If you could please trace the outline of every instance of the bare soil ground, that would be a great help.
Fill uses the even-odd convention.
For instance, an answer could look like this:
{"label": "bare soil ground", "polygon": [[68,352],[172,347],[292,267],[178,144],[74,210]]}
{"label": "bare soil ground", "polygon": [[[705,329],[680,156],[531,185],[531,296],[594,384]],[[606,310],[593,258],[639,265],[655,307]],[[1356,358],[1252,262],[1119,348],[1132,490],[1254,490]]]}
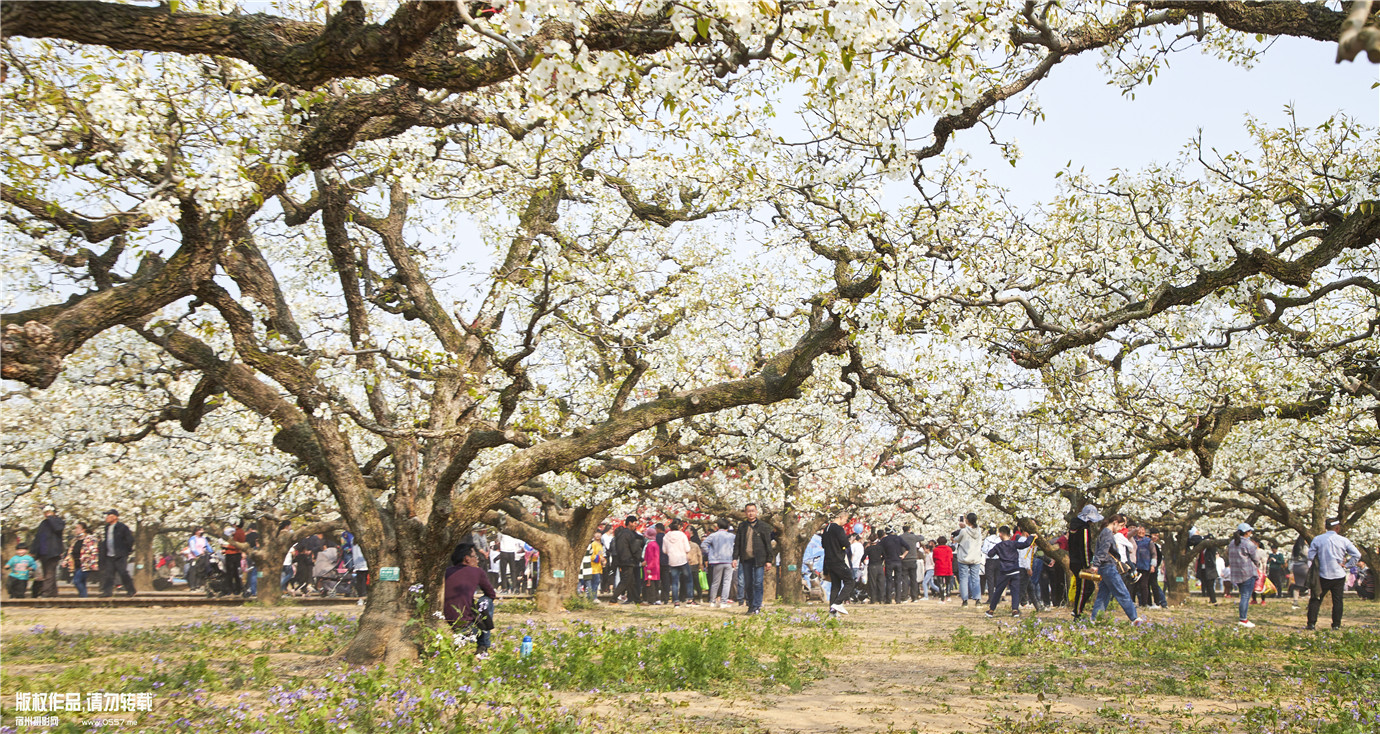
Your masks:
{"label": "bare soil ground", "polygon": [[308,616],[318,613],[339,613],[354,617],[360,609],[352,601],[338,605],[303,607],[262,607],[254,606],[232,607],[94,607],[89,609],[8,607],[0,602],[0,637],[7,638],[11,635],[41,625],[48,630],[56,629],[65,632],[107,633],[171,627],[196,622],[204,623],[243,620],[266,620],[289,616]]}
{"label": "bare soil ground", "polygon": [[[1117,731],[1162,732],[1186,730],[1241,731],[1237,717],[1253,706],[1271,704],[1267,700],[1146,694],[1165,673],[1153,670],[1130,670],[1116,660],[1092,661],[1093,676],[1125,677],[1126,687],[1097,695],[1017,693],[992,681],[1015,678],[1052,663],[1038,658],[982,659],[953,652],[946,641],[961,627],[975,634],[1001,634],[1010,627],[1009,606],[1000,607],[995,620],[984,617],[985,605],[963,607],[953,598],[946,604],[930,601],[902,605],[854,606],[845,621],[846,642],[830,655],[836,674],[808,685],[801,692],[745,692],[739,696],[708,696],[692,692],[661,694],[642,702],[588,700],[586,696],[570,693],[565,699],[608,717],[644,721],[654,730],[770,732],[774,734],[821,734],[825,732],[909,732],[936,733],[993,731],[993,721],[1009,720],[1011,731],[1044,731],[1043,723],[1058,722],[1050,731]],[[1208,621],[1234,627],[1236,605],[1223,602],[1213,607],[1195,598],[1181,608],[1146,611],[1152,623]],[[740,609],[616,607],[595,613],[602,621],[623,616],[642,625],[669,618],[741,614]],[[1259,630],[1303,630],[1304,608],[1293,609],[1287,600],[1252,607],[1251,616]],[[1346,626],[1380,631],[1380,605],[1348,598]],[[1067,610],[1057,609],[1035,616],[1056,624],[1073,623]],[[804,613],[823,613],[821,606],[802,607]],[[1128,622],[1115,610],[1120,626]]]}

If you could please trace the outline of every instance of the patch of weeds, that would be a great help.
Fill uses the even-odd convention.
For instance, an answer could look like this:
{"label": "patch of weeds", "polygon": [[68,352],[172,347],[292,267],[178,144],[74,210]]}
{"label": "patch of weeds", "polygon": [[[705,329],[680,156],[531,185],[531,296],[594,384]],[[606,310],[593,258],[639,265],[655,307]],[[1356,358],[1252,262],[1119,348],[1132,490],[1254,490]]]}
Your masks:
{"label": "patch of weeds", "polygon": [[[271,657],[245,645],[246,641],[263,640],[265,649],[331,648],[348,640],[354,622],[327,615],[261,622],[198,624],[164,632],[170,645],[136,663],[139,655],[125,653],[102,666],[80,661],[30,675],[3,674],[6,690],[62,690],[82,688],[120,693],[155,692],[155,711],[139,714],[134,730],[169,732],[195,731],[346,732],[433,730],[468,733],[576,734],[624,722],[599,720],[562,707],[552,693],[558,689],[611,694],[682,691],[797,690],[827,672],[825,652],[839,641],[836,629],[787,612],[781,616],[663,625],[655,629],[588,624],[561,627],[524,624],[497,630],[490,657],[476,660],[472,645],[457,645],[451,634],[434,629],[418,661],[359,669],[323,660],[301,676],[274,669]],[[66,653],[83,645],[113,647],[89,636],[43,637],[28,655]],[[134,635],[114,640],[114,647],[143,648],[154,638]],[[534,638],[534,653],[523,657],[518,642],[526,633]],[[627,696],[629,705],[648,696]],[[664,700],[653,712],[666,710]]]}
{"label": "patch of weeds", "polygon": [[537,610],[534,600],[523,598],[513,598],[509,599],[502,599],[495,606],[495,615],[501,615],[505,614],[512,615],[528,615],[535,614]]}
{"label": "patch of weeds", "polygon": [[579,594],[566,598],[563,604],[564,608],[568,611],[576,612],[596,610],[599,607],[586,597]]}

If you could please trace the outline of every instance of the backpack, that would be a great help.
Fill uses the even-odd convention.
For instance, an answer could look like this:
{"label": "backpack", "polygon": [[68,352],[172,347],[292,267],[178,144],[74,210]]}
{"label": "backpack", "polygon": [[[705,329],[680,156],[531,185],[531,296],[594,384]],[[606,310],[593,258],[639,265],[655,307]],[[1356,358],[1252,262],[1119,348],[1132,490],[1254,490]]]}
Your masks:
{"label": "backpack", "polygon": [[459,644],[468,644],[476,642],[483,633],[490,631],[494,628],[493,611],[493,600],[487,596],[481,596],[473,602],[473,613],[474,619],[458,629],[454,637],[454,643]]}
{"label": "backpack", "polygon": [[474,614],[474,621],[472,624],[479,629],[485,631],[490,631],[494,628],[493,605],[493,599],[487,596],[480,596],[473,602]]}

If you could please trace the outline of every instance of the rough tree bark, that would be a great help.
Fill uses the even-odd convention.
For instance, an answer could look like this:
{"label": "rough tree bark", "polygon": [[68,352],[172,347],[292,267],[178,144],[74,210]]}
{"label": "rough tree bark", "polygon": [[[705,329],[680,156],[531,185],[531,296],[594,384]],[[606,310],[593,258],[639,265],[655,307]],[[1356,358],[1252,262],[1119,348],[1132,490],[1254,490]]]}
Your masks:
{"label": "rough tree bark", "polygon": [[[779,519],[772,523],[778,534],[778,547],[781,557],[781,563],[774,575],[778,581],[776,596],[784,603],[798,605],[805,601],[805,590],[802,582],[803,564],[803,555],[811,539],[826,520],[823,513],[803,511],[797,508],[795,502],[796,480],[788,478],[786,496]],[[791,571],[792,566],[797,570]]]}
{"label": "rough tree bark", "polygon": [[292,525],[279,529],[284,519],[276,513],[260,515],[255,522],[260,538],[260,547],[256,550],[243,543],[233,543],[241,551],[248,554],[259,574],[257,601],[266,605],[275,605],[282,599],[281,574],[282,562],[290,547],[298,541],[318,532],[333,532],[344,527],[340,521],[322,521],[300,525]]}
{"label": "rough tree bark", "polygon": [[1171,606],[1182,605],[1190,595],[1190,588],[1191,567],[1198,551],[1197,547],[1190,549],[1188,545],[1188,528],[1176,528],[1162,532],[1164,559],[1166,599]]}
{"label": "rough tree bark", "polygon": [[[526,133],[499,116],[457,106],[429,107],[421,88],[470,92],[523,74],[547,39],[575,37],[568,24],[548,23],[531,36],[531,43],[476,58],[461,52],[455,4],[405,3],[384,23],[369,24],[359,3],[346,3],[324,24],[297,23],[265,15],[223,16],[105,3],[35,4],[12,2],[0,5],[0,31],[7,37],[54,38],[156,52],[218,55],[244,60],[269,78],[311,88],[335,78],[387,74],[401,83],[376,91],[328,98],[293,151],[289,171],[265,164],[247,175],[259,193],[256,201],[230,213],[203,211],[189,192],[180,199],[181,245],[165,264],[151,257],[130,281],[31,311],[0,315],[6,354],[2,375],[37,386],[50,385],[67,353],[104,329],[125,323],[223,387],[227,395],[275,423],[274,445],[290,453],[331,489],[374,574],[386,566],[399,568],[399,581],[375,584],[344,660],[353,663],[390,662],[416,653],[404,627],[420,604],[425,612],[438,607],[442,572],[454,539],[529,481],[613,448],[658,425],[739,406],[795,399],[819,356],[846,352],[856,305],[879,288],[885,261],[845,251],[837,259],[833,287],[805,300],[810,312],[794,346],[761,358],[751,376],[678,392],[666,388],[658,397],[627,408],[645,370],[629,369],[607,415],[561,434],[533,439],[509,424],[518,398],[532,388],[523,368],[530,351],[498,356],[488,339],[503,321],[507,293],[530,284],[540,236],[562,243],[554,228],[565,193],[559,181],[535,195],[474,319],[458,324],[402,235],[407,198],[394,186],[388,216],[374,219],[351,202],[348,188],[318,182],[319,203],[302,208],[280,196],[291,227],[320,212],[333,271],[340,279],[355,368],[387,381],[368,317],[381,310],[420,320],[433,332],[447,367],[425,374],[429,404],[425,421],[395,416],[379,390],[368,391],[368,410],[351,409],[316,370],[322,355],[300,339],[288,350],[264,343],[259,314],[245,304],[258,299],[276,336],[299,334],[285,305],[257,294],[282,293],[271,268],[237,268],[230,252],[244,242],[250,218],[295,175],[330,164],[332,156],[363,140],[391,136],[415,126],[485,128],[518,137]],[[1064,58],[1112,43],[1141,26],[1183,18],[1177,10],[1153,20],[1130,10],[1112,23],[1072,30],[1061,37],[1019,41],[1044,55],[1042,64],[1008,85],[987,90],[976,103],[935,123],[933,144],[915,154],[918,161],[941,154],[953,132],[978,126],[985,112],[1026,89]],[[644,13],[598,12],[589,17],[582,47],[645,56],[684,42],[660,4]],[[222,319],[235,348],[232,359],[168,321],[146,327],[140,322],[167,304],[193,296]],[[349,420],[385,441],[391,470],[359,455],[338,420]],[[45,201],[27,208],[10,198],[11,205],[78,235],[91,228]],[[764,49],[718,48],[717,68],[725,74],[772,53],[770,40]],[[385,255],[365,266],[347,223],[376,233]],[[514,450],[477,478],[468,474],[480,452],[502,446]],[[666,227],[670,212],[629,200],[632,215]],[[506,409],[496,426],[477,418],[479,405],[493,396]],[[502,371],[510,388],[492,396],[475,392]],[[380,304],[378,274],[391,270],[388,302]],[[222,272],[232,280],[243,302],[215,278]],[[425,589],[418,600],[407,591],[414,583]]]}
{"label": "rough tree bark", "polygon": [[145,591],[152,590],[155,573],[154,540],[162,531],[160,524],[154,521],[146,520],[137,521],[133,529],[134,547],[132,560],[134,565],[131,575],[137,590]]}
{"label": "rough tree bark", "polygon": [[541,558],[541,568],[536,587],[535,602],[537,610],[548,613],[563,610],[565,601],[576,594],[584,554],[600,522],[607,519],[611,503],[606,501],[591,507],[581,506],[571,507],[560,498],[540,487],[526,487],[521,494],[536,498],[541,504],[540,519],[535,518],[515,499],[510,498],[497,504],[495,510],[484,514],[483,523],[500,528],[506,534],[520,539],[536,548]]}

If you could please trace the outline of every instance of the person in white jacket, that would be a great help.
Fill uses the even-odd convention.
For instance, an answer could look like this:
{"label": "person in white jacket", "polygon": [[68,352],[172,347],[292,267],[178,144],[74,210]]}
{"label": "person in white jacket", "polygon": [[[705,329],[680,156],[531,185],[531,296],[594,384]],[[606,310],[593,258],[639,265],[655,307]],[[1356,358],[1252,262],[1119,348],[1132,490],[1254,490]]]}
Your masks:
{"label": "person in white jacket", "polygon": [[975,513],[968,513],[965,517],[961,517],[961,526],[954,535],[956,572],[962,606],[968,606],[970,600],[981,600],[981,580],[983,565],[985,560],[982,547],[983,539],[980,531],[977,526],[977,517]]}
{"label": "person in white jacket", "polygon": [[735,534],[729,530],[731,523],[725,518],[720,518],[717,522],[718,530],[706,537],[700,545],[711,573],[711,580],[707,598],[711,605],[717,603],[720,608],[729,608],[731,601],[731,586],[733,578],[732,565],[735,542]]}
{"label": "person in white jacket", "polygon": [[682,523],[678,518],[671,521],[669,532],[665,533],[662,551],[666,554],[669,570],[669,582],[673,606],[679,607],[682,601],[689,602],[693,597],[693,590],[689,562],[690,541],[682,529]]}

